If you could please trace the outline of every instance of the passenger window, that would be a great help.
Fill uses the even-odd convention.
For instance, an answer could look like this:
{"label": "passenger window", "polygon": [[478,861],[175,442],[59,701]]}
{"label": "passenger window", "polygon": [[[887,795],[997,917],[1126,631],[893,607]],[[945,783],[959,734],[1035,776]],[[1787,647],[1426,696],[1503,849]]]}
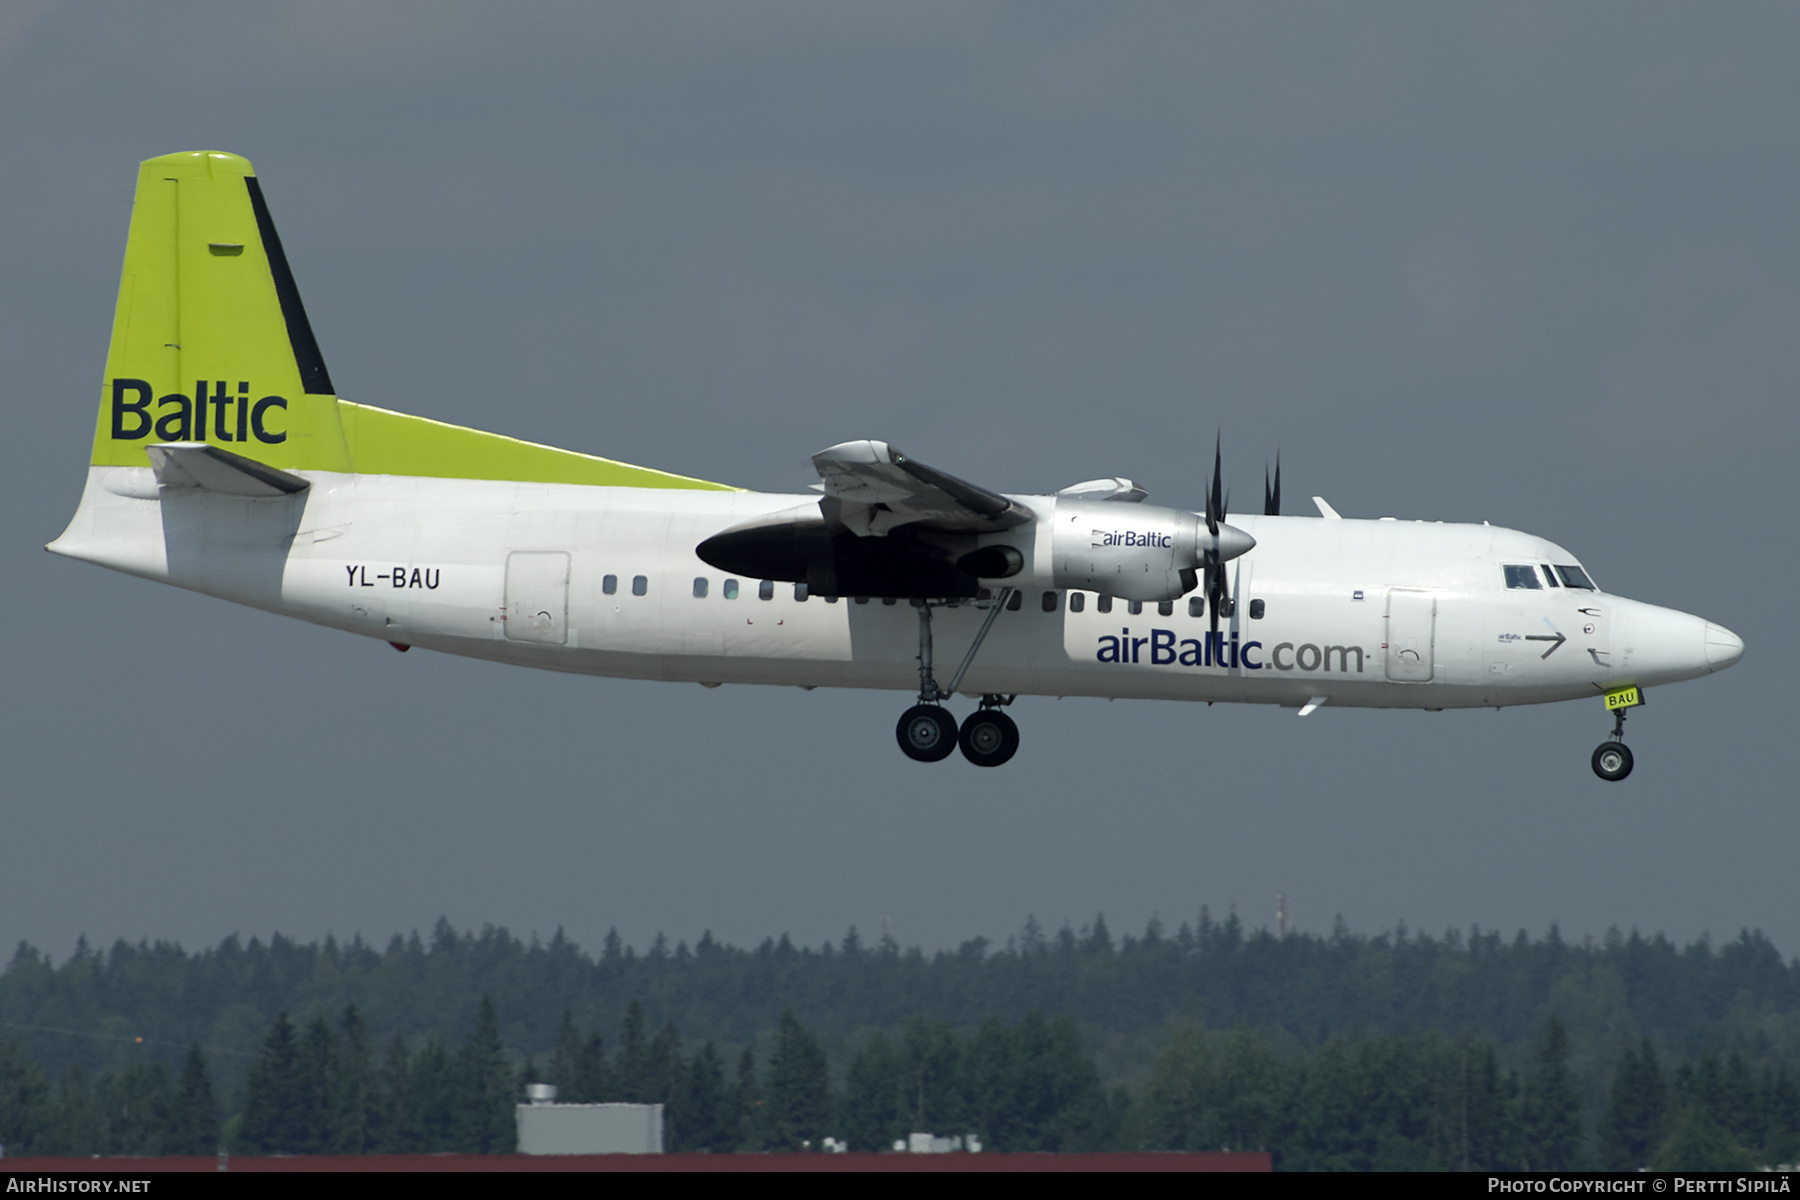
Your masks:
{"label": "passenger window", "polygon": [[1504,565],[1503,569],[1507,588],[1537,590],[1543,589],[1534,566],[1528,565]]}
{"label": "passenger window", "polygon": [[1594,584],[1581,567],[1573,565],[1556,565],[1555,570],[1556,574],[1560,576],[1562,583],[1565,587],[1585,590],[1598,590]]}
{"label": "passenger window", "polygon": [[611,595],[616,593],[618,580],[616,575],[612,574],[608,574],[603,577],[602,586],[603,593],[607,595]]}
{"label": "passenger window", "polygon": [[1159,615],[1164,616],[1171,616],[1173,612],[1173,600],[1166,600],[1159,603],[1157,609]]}
{"label": "passenger window", "polygon": [[1189,617],[1204,617],[1205,607],[1204,597],[1197,595],[1189,597],[1187,608]]}
{"label": "passenger window", "polygon": [[865,605],[869,603],[869,597],[864,596],[853,597],[855,603],[859,605]]}
{"label": "passenger window", "polygon": [[1006,607],[1007,611],[1019,611],[1022,607],[1022,591],[1014,589],[1007,603]]}
{"label": "passenger window", "polygon": [[1236,601],[1231,597],[1222,595],[1217,606],[1219,616],[1229,618],[1235,615],[1236,607]]}
{"label": "passenger window", "polygon": [[1041,605],[1044,612],[1049,613],[1053,613],[1057,611],[1058,605],[1058,594],[1054,591],[1047,591],[1042,594]]}
{"label": "passenger window", "polygon": [[1130,615],[1140,615],[1143,610],[1143,601],[1133,599],[1128,602],[1128,611]]}
{"label": "passenger window", "polygon": [[1257,620],[1263,619],[1265,612],[1265,602],[1261,599],[1254,599],[1250,602],[1249,613],[1250,619]]}
{"label": "passenger window", "polygon": [[642,575],[638,575],[633,577],[632,586],[632,594],[635,596],[643,596],[647,594],[647,577]]}
{"label": "passenger window", "polygon": [[740,590],[740,585],[737,579],[728,578],[724,582],[722,591],[725,599],[730,600],[734,600],[738,598]]}
{"label": "passenger window", "polygon": [[840,597],[834,595],[825,597],[825,602],[829,604],[835,604],[839,602]]}
{"label": "passenger window", "polygon": [[1072,591],[1069,595],[1068,605],[1069,611],[1077,613],[1084,611],[1085,605],[1085,593],[1078,591]]}
{"label": "passenger window", "polygon": [[1099,594],[1096,599],[1096,606],[1097,612],[1104,614],[1113,612],[1113,596],[1105,594]]}
{"label": "passenger window", "polygon": [[758,590],[758,595],[760,600],[767,601],[772,600],[774,592],[774,581],[764,580],[759,583]]}
{"label": "passenger window", "polygon": [[708,580],[704,577],[696,577],[693,582],[693,587],[692,591],[695,598],[705,598],[708,593]]}
{"label": "passenger window", "polygon": [[803,582],[794,584],[794,598],[796,602],[804,602],[808,599],[809,595],[808,585]]}
{"label": "passenger window", "polygon": [[885,597],[881,599],[884,606],[895,606],[897,603],[897,597]]}

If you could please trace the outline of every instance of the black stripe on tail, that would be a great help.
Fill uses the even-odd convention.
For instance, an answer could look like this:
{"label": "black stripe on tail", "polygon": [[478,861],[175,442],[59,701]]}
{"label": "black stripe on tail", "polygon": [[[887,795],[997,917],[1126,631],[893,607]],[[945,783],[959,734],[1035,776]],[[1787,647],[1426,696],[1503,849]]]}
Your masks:
{"label": "black stripe on tail", "polygon": [[314,335],[257,178],[246,175],[245,180],[267,259],[272,274],[304,392],[310,395],[337,395]]}

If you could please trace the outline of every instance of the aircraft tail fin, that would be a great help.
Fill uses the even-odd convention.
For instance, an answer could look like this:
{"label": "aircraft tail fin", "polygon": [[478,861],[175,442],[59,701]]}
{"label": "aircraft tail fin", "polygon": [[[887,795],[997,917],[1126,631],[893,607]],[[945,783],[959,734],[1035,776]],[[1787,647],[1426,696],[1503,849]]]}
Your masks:
{"label": "aircraft tail fin", "polygon": [[91,460],[96,465],[145,466],[148,445],[203,442],[275,468],[350,470],[350,460],[333,386],[253,168],[242,156],[220,152],[189,152],[156,157],[141,163]]}
{"label": "aircraft tail fin", "polygon": [[[95,467],[146,467],[149,447],[195,443],[280,471],[310,470],[631,487],[731,490],[722,485],[338,399],[255,172],[247,158],[211,150],[160,156],[141,163],[91,460]],[[185,447],[172,459],[164,454],[157,465],[179,473],[184,462],[213,478],[223,460]]]}

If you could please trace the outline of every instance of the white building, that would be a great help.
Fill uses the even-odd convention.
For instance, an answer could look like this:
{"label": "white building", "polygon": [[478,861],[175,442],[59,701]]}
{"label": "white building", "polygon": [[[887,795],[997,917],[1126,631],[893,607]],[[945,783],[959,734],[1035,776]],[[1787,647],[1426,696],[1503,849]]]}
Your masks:
{"label": "white building", "polygon": [[545,1155],[632,1153],[663,1153],[663,1104],[598,1103],[594,1104],[554,1103],[556,1091],[554,1085],[530,1084],[527,1090],[531,1103],[516,1105],[519,1153]]}

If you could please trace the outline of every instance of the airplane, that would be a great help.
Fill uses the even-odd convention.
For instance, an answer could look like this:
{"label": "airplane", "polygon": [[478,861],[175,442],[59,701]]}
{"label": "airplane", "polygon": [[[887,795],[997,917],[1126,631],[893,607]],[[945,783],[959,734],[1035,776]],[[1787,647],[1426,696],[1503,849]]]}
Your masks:
{"label": "airplane", "polygon": [[[1602,698],[1615,726],[1591,758],[1600,779],[1619,782],[1634,769],[1623,721],[1648,688],[1709,675],[1740,660],[1742,639],[1704,618],[1603,592],[1575,556],[1547,539],[1486,524],[1346,519],[1316,496],[1317,517],[1281,514],[1279,461],[1259,513],[1228,518],[1219,446],[1202,511],[1147,505],[1145,489],[1122,477],[1086,481],[1047,495],[1005,493],[961,480],[878,440],[844,441],[812,456],[820,481],[809,494],[759,493],[343,400],[329,374],[252,164],[236,154],[189,151],[141,163],[88,476],[77,512],[51,552],[389,643],[563,672],[651,680],[917,691],[895,728],[901,751],[922,763],[960,753],[978,767],[1012,759],[1020,733],[1005,709],[1023,694],[1266,704],[1312,713],[1324,706],[1444,710]],[[959,695],[977,702],[960,723],[945,705]]]}

